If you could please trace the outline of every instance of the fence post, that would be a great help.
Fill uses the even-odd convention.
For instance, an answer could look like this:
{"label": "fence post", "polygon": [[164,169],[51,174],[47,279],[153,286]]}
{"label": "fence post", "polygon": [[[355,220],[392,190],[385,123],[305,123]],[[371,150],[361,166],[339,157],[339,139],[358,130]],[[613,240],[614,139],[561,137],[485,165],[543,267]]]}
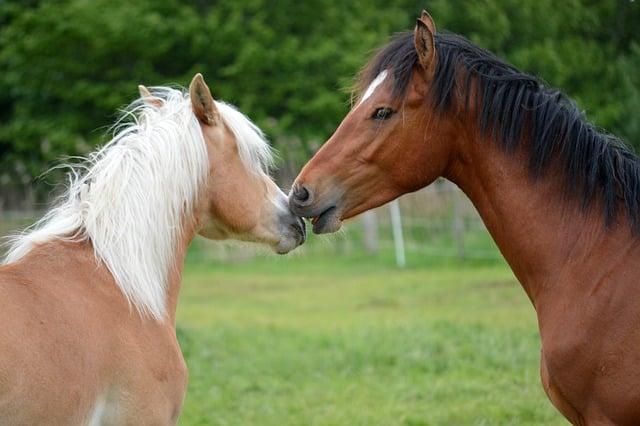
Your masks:
{"label": "fence post", "polygon": [[461,196],[461,193],[458,188],[454,183],[450,183],[453,205],[452,230],[453,238],[456,250],[457,257],[462,260],[465,256],[464,233],[464,225],[463,208]]}
{"label": "fence post", "polygon": [[390,212],[393,236],[394,242],[396,262],[399,268],[403,268],[406,266],[405,249],[402,229],[401,214],[398,200],[396,199],[390,203]]}
{"label": "fence post", "polygon": [[363,241],[366,252],[373,254],[377,253],[379,245],[378,238],[378,229],[377,216],[375,210],[370,210],[362,213],[362,222],[364,235],[363,236]]}

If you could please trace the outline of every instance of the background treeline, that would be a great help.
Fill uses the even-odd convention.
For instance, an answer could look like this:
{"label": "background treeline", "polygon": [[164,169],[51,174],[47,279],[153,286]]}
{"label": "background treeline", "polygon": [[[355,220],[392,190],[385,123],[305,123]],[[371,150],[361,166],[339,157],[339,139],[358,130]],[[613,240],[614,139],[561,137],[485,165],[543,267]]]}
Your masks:
{"label": "background treeline", "polygon": [[411,29],[422,7],[429,9],[440,29],[461,33],[519,67],[540,77],[574,97],[592,120],[636,146],[640,145],[640,61],[640,2],[627,0],[489,0],[358,1],[332,0],[187,0],[5,0],[0,7],[0,209],[46,199],[52,178],[37,178],[43,171],[59,162],[62,157],[86,153],[96,144],[105,141],[105,131],[116,119],[115,111],[135,98],[137,85],[187,84],[194,73],[203,72],[215,96],[233,103],[261,126],[279,151],[284,182],[331,133],[349,108],[349,84],[372,50],[396,31]]}

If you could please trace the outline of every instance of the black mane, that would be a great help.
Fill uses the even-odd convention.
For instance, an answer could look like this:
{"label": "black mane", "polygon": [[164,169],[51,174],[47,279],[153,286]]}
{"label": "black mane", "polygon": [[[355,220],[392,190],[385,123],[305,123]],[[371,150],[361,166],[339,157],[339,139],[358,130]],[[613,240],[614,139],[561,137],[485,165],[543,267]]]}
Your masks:
{"label": "black mane", "polygon": [[[634,233],[640,234],[640,163],[637,156],[615,137],[600,131],[588,121],[574,103],[557,89],[545,87],[540,80],[522,72],[461,36],[439,32],[435,36],[437,63],[430,96],[434,108],[440,112],[451,111],[457,93],[463,93],[465,108],[473,101],[478,112],[478,125],[483,135],[489,136],[509,152],[514,152],[525,138],[529,157],[529,168],[534,178],[542,175],[553,161],[561,166],[565,178],[564,189],[568,195],[577,196],[585,209],[595,200],[601,200],[606,225],[613,223],[620,205],[624,206],[629,216]],[[394,77],[393,96],[397,99],[404,99],[417,57],[413,40],[413,31],[398,35],[378,52],[362,72],[359,87],[364,89],[383,70],[390,69]],[[472,81],[477,85],[477,99],[470,99]],[[527,135],[523,139],[523,127],[527,128]]]}

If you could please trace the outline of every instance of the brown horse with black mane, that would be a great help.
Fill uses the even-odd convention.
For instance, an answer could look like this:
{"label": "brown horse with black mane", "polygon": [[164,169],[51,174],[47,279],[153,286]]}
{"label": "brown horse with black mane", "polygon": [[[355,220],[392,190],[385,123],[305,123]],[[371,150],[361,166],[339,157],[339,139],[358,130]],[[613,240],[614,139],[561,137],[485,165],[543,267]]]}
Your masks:
{"label": "brown horse with black mane", "polygon": [[544,390],[557,408],[574,424],[640,425],[640,162],[617,138],[597,131],[567,98],[457,35],[437,33],[433,19],[424,11],[413,32],[398,35],[371,60],[361,73],[361,96],[334,134],[300,172],[289,199],[293,212],[312,219],[315,233],[335,232],[344,220],[429,184],[441,175],[457,184],[470,198],[536,309],[542,343],[541,373]]}

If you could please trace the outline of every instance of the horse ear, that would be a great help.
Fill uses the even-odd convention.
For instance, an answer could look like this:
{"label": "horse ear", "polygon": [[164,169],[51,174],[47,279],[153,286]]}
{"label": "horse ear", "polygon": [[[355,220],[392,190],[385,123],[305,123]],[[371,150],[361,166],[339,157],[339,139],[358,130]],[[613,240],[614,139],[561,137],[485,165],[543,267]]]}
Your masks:
{"label": "horse ear", "polygon": [[139,93],[144,102],[149,105],[154,107],[159,108],[162,106],[162,100],[152,95],[150,91],[143,85],[139,85],[138,87]]}
{"label": "horse ear", "polygon": [[218,121],[219,113],[209,88],[206,84],[201,74],[197,73],[192,80],[189,87],[189,93],[194,113],[200,122],[207,125],[215,125]]}
{"label": "horse ear", "polygon": [[414,34],[414,45],[418,55],[419,62],[425,71],[431,70],[433,66],[435,58],[435,44],[434,39],[435,29],[435,25],[433,21],[426,11],[423,11],[421,18],[417,19]]}
{"label": "horse ear", "polygon": [[422,16],[418,19],[420,20],[426,25],[433,35],[436,33],[436,27],[435,23],[430,15],[426,10],[422,10],[421,15]]}

